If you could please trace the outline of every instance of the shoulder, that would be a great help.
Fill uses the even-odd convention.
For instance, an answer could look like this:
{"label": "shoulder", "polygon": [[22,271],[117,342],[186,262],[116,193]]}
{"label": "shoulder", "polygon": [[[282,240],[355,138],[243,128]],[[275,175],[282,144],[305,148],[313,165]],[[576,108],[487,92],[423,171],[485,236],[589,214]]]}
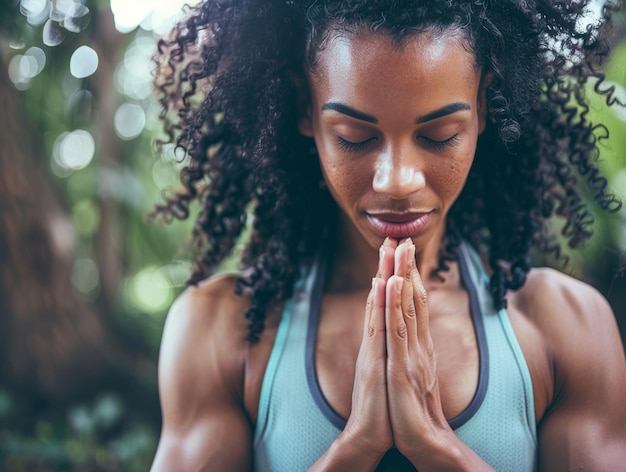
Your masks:
{"label": "shoulder", "polygon": [[217,330],[224,330],[219,333],[221,337],[226,336],[234,340],[240,337],[245,337],[245,319],[242,320],[243,314],[249,303],[248,297],[235,294],[235,275],[221,275],[213,277],[194,286],[189,287],[175,300],[168,313],[164,330],[164,335],[181,330],[188,335],[202,337],[215,335]]}
{"label": "shoulder", "polygon": [[586,283],[553,269],[547,268],[534,268],[529,272],[527,280],[522,288],[511,295],[511,304],[547,336],[565,336],[569,331],[576,332],[581,330],[589,334],[607,329],[612,330],[616,325],[614,315],[606,299],[593,287]]}
{"label": "shoulder", "polygon": [[217,276],[185,290],[172,305],[168,314],[163,332],[159,360],[160,388],[163,398],[167,400],[169,392],[175,397],[184,401],[192,396],[199,397],[226,391],[242,395],[241,388],[247,345],[245,337],[247,325],[244,314],[249,302],[248,297],[235,295],[235,276]]}
{"label": "shoulder", "polygon": [[553,395],[561,401],[584,401],[594,394],[597,399],[610,397],[614,403],[617,397],[613,394],[625,393],[626,373],[622,343],[613,312],[605,298],[592,286],[555,270],[546,268],[531,269],[526,283],[521,289],[510,296],[510,310],[513,316],[518,316],[534,328],[532,332],[540,338],[546,358],[551,366]]}

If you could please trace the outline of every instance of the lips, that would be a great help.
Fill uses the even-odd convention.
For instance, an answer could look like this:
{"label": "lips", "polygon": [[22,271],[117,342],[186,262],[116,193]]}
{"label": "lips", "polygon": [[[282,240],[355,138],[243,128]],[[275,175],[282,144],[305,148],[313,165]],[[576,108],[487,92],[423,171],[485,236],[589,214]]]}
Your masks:
{"label": "lips", "polygon": [[418,233],[427,225],[432,215],[433,211],[427,212],[410,212],[394,213],[390,212],[372,213],[366,213],[367,217],[372,227],[383,236],[399,239],[415,236]]}

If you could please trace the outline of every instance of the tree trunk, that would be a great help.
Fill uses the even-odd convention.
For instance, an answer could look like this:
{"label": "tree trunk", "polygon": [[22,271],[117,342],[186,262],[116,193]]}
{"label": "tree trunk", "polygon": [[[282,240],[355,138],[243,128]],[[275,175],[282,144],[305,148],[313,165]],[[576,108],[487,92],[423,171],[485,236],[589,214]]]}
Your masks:
{"label": "tree trunk", "polygon": [[62,201],[40,156],[41,133],[27,122],[19,93],[10,81],[5,63],[0,56],[0,175],[0,381],[22,391],[55,398],[69,397],[87,389],[108,363],[104,329],[98,315],[83,303],[73,288],[71,281],[72,257],[74,239],[73,228],[63,208]]}

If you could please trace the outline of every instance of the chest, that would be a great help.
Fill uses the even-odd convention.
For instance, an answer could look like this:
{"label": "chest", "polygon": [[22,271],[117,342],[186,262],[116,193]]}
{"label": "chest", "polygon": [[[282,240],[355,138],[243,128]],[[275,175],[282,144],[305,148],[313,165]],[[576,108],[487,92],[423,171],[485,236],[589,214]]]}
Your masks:
{"label": "chest", "polygon": [[[434,346],[437,365],[437,372],[444,413],[448,420],[459,415],[470,403],[476,391],[479,373],[479,357],[474,326],[472,321],[467,293],[460,290],[433,291],[429,295],[430,331]],[[322,298],[315,353],[315,368],[320,389],[330,407],[345,419],[350,413],[356,362],[363,333],[363,323],[367,293],[358,293],[349,295],[327,295]]]}
{"label": "chest", "polygon": [[[429,296],[430,331],[433,341],[437,365],[437,372],[444,414],[449,420],[456,417],[468,407],[477,391],[480,371],[480,358],[475,328],[470,311],[469,297],[464,290],[451,291],[430,291]],[[299,341],[307,344],[313,342],[313,366],[317,383],[324,399],[335,412],[345,419],[349,417],[356,361],[363,333],[363,322],[367,292],[342,296],[327,294],[322,298],[315,337]],[[511,322],[529,368],[534,392],[536,422],[541,418],[552,397],[550,368],[538,334],[512,306],[510,312]],[[268,319],[260,341],[250,346],[245,367],[245,383],[244,394],[246,411],[252,422],[256,424],[261,388],[270,355],[275,342],[276,331],[280,318],[280,310],[275,310]],[[305,371],[311,364],[306,365],[302,356],[301,367]]]}

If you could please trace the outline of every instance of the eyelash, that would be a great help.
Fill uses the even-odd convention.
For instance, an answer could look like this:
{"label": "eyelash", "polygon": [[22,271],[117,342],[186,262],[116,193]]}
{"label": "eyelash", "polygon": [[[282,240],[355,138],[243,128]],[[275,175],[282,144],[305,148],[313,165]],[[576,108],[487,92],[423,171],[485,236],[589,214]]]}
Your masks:
{"label": "eyelash", "polygon": [[441,141],[437,140],[433,140],[425,137],[422,137],[427,143],[428,146],[435,150],[442,150],[448,148],[454,147],[457,143],[458,139],[458,133],[449,138]]}
{"label": "eyelash", "polygon": [[345,152],[350,153],[357,153],[361,151],[372,142],[375,138],[371,138],[361,142],[352,142],[345,139],[337,135],[337,144],[340,149]]}
{"label": "eyelash", "polygon": [[[357,153],[361,151],[371,143],[371,142],[377,138],[371,138],[361,142],[351,142],[337,135],[337,146],[343,151],[349,153]],[[430,139],[426,137],[420,137],[426,141],[426,142],[429,147],[437,151],[453,147],[457,144],[458,138],[458,133],[442,141]]]}

